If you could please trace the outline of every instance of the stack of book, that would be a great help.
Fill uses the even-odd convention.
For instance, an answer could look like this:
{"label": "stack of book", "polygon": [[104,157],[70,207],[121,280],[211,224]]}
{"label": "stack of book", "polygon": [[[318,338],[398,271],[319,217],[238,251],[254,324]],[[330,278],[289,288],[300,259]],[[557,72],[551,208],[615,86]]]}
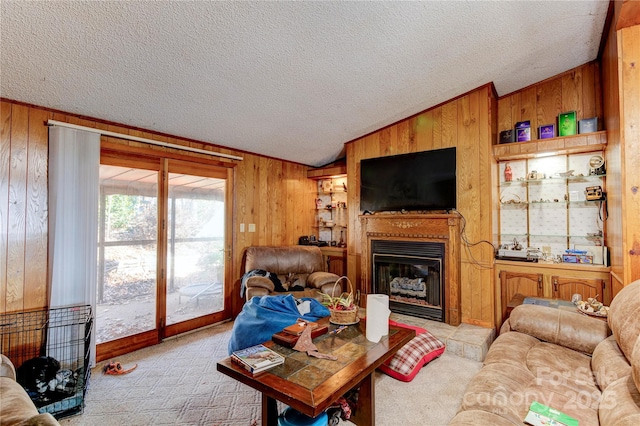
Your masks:
{"label": "stack of book", "polygon": [[255,374],[269,369],[284,363],[285,359],[283,356],[261,344],[233,352],[230,360],[253,374]]}

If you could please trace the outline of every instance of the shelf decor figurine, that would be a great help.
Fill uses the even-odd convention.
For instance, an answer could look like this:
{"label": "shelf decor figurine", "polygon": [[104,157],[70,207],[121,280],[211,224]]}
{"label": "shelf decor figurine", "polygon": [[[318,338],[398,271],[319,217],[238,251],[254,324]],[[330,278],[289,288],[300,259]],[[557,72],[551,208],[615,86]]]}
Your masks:
{"label": "shelf decor figurine", "polygon": [[507,163],[504,170],[505,182],[511,182],[512,180],[512,171],[510,165]]}

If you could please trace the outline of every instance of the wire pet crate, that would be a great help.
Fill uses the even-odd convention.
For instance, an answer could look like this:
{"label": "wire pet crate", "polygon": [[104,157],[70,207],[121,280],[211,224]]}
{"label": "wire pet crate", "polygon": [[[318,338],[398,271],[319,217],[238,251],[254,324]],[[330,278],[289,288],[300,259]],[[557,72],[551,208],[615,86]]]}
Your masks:
{"label": "wire pet crate", "polygon": [[90,354],[90,344],[93,322],[91,308],[88,304],[45,310],[37,310],[0,314],[0,352],[7,356],[16,367],[18,379],[34,402],[40,413],[50,413],[58,419],[81,413],[84,407],[84,397],[90,374],[89,362]]}

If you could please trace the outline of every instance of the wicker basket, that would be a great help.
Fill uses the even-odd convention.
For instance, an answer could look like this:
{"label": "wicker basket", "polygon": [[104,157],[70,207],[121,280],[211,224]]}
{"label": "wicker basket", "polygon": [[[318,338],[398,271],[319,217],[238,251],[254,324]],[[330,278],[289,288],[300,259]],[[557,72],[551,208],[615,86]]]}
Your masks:
{"label": "wicker basket", "polygon": [[[354,324],[358,322],[358,306],[354,305],[353,309],[349,310],[339,310],[328,307],[330,314],[330,322],[334,324],[341,325],[349,325]],[[342,279],[346,279],[349,286],[349,292],[343,292],[342,295],[347,294],[347,297],[353,300],[353,289],[352,285],[350,281],[347,276],[341,276],[335,283],[331,294],[335,294],[335,286],[339,284]]]}

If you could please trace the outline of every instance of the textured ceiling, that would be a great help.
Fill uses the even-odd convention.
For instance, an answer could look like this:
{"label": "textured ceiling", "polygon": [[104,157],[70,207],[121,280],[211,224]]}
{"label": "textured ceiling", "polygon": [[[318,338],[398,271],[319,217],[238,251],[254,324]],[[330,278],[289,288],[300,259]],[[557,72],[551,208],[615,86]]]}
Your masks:
{"label": "textured ceiling", "polygon": [[606,0],[562,1],[290,2],[131,2],[34,2],[1,0],[0,93],[2,97],[316,166],[331,162],[340,155],[344,143],[489,82],[493,82],[500,96],[596,59],[608,5]]}

